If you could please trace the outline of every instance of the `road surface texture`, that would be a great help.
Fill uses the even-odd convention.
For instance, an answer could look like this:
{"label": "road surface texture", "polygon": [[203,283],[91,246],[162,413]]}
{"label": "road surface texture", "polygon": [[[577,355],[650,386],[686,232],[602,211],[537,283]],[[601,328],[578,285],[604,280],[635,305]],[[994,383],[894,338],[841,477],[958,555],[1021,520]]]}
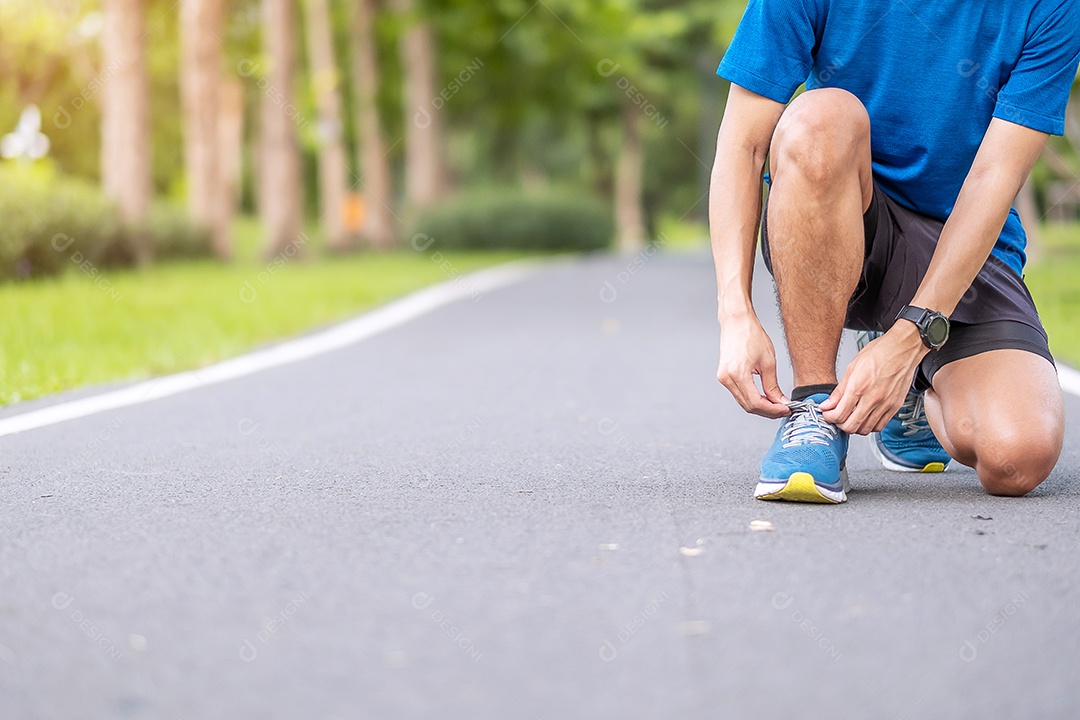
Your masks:
{"label": "road surface texture", "polygon": [[[718,339],[710,261],[696,254],[556,261],[513,285],[454,303],[346,349],[179,395],[0,438],[0,718],[218,719],[563,718],[1076,718],[1080,701],[1080,432],[1080,398],[1067,398],[1069,430],[1063,459],[1051,479],[1025,500],[988,498],[967,468],[929,477],[891,474],[876,467],[864,438],[853,441],[850,462],[855,489],[842,507],[763,503],[752,498],[758,464],[777,424],[744,415],[714,380]],[[757,304],[780,346],[770,283],[759,275]]]}

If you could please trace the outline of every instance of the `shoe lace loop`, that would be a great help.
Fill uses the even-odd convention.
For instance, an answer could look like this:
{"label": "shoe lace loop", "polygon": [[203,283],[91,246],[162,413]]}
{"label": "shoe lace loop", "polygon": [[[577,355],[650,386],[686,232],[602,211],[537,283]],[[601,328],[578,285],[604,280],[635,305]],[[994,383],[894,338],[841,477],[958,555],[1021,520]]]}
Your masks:
{"label": "shoe lace loop", "polygon": [[923,394],[909,393],[898,413],[898,417],[904,429],[904,436],[909,437],[930,429],[929,423],[925,413],[924,398]]}
{"label": "shoe lace loop", "polygon": [[828,445],[838,437],[839,432],[837,428],[824,419],[820,407],[815,403],[808,401],[794,401],[787,404],[791,411],[791,415],[782,432],[782,439],[784,448],[810,444]]}

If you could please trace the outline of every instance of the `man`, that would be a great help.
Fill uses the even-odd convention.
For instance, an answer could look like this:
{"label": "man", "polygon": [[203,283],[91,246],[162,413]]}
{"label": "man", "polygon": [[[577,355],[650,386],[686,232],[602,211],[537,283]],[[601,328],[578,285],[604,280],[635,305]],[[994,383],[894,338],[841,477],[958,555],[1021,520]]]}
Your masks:
{"label": "man", "polygon": [[[850,434],[873,434],[877,454],[891,470],[943,471],[951,459],[975,468],[985,490],[994,495],[1022,496],[1047,478],[1058,460],[1063,436],[1063,402],[1046,335],[1023,279],[1025,234],[1012,203],[1050,134],[1062,134],[1068,94],[1080,61],[1080,0],[751,0],[718,73],[733,83],[719,134],[710,198],[711,233],[717,275],[721,345],[718,378],[747,412],[783,420],[775,442],[763,460],[756,498],[835,503],[846,501],[845,458]],[[796,385],[789,399],[777,385],[775,351],[751,304],[751,282],[766,160],[770,187],[762,227],[762,253],[774,278]],[[837,383],[836,360],[843,327],[867,332],[863,346]],[[805,80],[807,91],[790,99]]]}

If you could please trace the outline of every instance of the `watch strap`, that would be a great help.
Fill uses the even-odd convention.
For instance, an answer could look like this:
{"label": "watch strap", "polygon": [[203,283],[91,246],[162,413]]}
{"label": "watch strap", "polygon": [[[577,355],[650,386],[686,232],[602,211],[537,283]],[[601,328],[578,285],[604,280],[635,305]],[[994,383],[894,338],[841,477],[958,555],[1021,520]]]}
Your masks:
{"label": "watch strap", "polygon": [[930,313],[929,310],[910,305],[905,305],[897,315],[897,319],[902,319],[907,320],[915,324],[921,328],[924,321]]}
{"label": "watch strap", "polygon": [[940,343],[936,344],[932,342],[929,336],[929,331],[932,323],[935,319],[942,318],[946,323],[948,329],[948,318],[942,314],[928,309],[907,305],[897,314],[897,320],[903,319],[912,322],[918,328],[921,339],[926,347],[932,350],[940,348],[948,338],[948,333],[946,329],[946,338]]}

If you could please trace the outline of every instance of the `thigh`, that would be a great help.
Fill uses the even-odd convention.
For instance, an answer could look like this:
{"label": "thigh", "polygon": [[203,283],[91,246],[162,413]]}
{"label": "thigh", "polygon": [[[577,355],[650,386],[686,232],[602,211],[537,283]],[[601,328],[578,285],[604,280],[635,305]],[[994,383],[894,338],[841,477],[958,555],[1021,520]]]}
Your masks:
{"label": "thigh", "polygon": [[952,457],[966,465],[994,464],[1006,469],[1032,465],[1046,466],[1047,475],[1060,454],[1064,430],[1064,413],[1062,393],[1055,367],[1046,358],[1036,353],[1018,349],[998,349],[963,358],[942,366],[934,376],[932,389],[927,392],[926,409],[932,428]]}

